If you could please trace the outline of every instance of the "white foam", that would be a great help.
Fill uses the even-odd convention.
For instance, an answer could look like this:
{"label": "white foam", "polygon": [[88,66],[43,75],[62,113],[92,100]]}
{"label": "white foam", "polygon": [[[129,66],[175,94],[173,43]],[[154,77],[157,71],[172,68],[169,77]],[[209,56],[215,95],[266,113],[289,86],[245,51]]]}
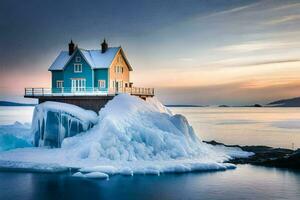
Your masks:
{"label": "white foam", "polygon": [[104,173],[98,172],[91,172],[84,175],[86,176],[84,177],[88,178],[103,179],[109,179],[109,175]]}
{"label": "white foam", "polygon": [[95,166],[91,167],[85,167],[80,169],[79,171],[84,173],[93,172],[101,172],[109,174],[114,174],[118,171],[116,167],[110,166]]}

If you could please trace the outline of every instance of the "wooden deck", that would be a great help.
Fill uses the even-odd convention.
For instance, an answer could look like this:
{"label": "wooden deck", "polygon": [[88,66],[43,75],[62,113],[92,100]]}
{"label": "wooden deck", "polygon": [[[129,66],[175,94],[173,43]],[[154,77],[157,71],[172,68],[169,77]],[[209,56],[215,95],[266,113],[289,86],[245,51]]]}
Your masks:
{"label": "wooden deck", "polygon": [[86,88],[85,90],[81,91],[74,91],[73,92],[71,88],[62,88],[58,90],[54,91],[50,88],[25,88],[25,92],[24,97],[31,98],[47,97],[52,96],[58,97],[59,96],[66,96],[64,97],[71,96],[114,96],[121,93],[126,93],[137,96],[141,96],[149,97],[147,96],[153,97],[154,95],[154,88],[148,88],[130,87],[126,87],[124,88],[120,88],[117,90],[100,90],[97,88]]}
{"label": "wooden deck", "polygon": [[111,100],[117,95],[123,93],[127,93],[131,95],[137,96],[145,100],[147,98],[154,96],[154,88],[143,88],[129,87],[127,88],[121,88],[117,91],[100,91],[96,89],[89,89],[85,91],[64,92],[64,89],[58,92],[54,92],[49,88],[25,88],[25,92],[24,97],[27,98],[37,98],[41,104],[42,103],[48,101],[60,102],[65,103],[76,105],[85,109],[90,110],[97,112],[103,107],[104,107],[107,102]]}

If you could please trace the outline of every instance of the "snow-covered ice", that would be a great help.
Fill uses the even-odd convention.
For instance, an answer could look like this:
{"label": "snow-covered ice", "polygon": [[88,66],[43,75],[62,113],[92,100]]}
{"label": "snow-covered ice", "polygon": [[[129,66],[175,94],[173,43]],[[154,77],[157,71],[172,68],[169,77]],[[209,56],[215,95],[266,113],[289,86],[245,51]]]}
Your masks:
{"label": "snow-covered ice", "polygon": [[[73,176],[88,177],[98,177],[102,173],[111,175],[116,174],[130,175],[137,174],[152,174],[159,175],[162,173],[179,173],[195,171],[207,171],[233,169],[235,165],[224,162],[234,157],[247,157],[253,153],[245,152],[238,148],[230,148],[222,146],[213,146],[203,143],[196,135],[184,116],[180,115],[174,115],[155,98],[149,99],[145,101],[139,98],[125,94],[121,94],[116,96],[113,100],[109,101],[105,107],[100,110],[96,121],[92,121],[95,117],[92,113],[84,115],[84,118],[94,122],[95,126],[74,136],[63,139],[61,148],[54,148],[36,147],[10,150],[0,153],[0,167],[7,162],[16,167],[25,163],[37,163],[35,167],[39,165],[60,166],[68,168],[82,168]],[[72,109],[73,117],[81,118]],[[56,102],[50,105],[57,109]]]}
{"label": "snow-covered ice", "polygon": [[77,172],[72,175],[74,177],[87,178],[102,179],[107,179],[107,180],[109,179],[109,175],[105,173],[99,172],[92,172],[84,174],[84,173],[81,172]]}

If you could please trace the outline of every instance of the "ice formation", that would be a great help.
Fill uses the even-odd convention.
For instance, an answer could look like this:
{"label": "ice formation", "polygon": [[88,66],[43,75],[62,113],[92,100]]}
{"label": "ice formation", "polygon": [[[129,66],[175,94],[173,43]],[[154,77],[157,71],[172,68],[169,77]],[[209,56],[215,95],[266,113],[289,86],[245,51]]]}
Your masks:
{"label": "ice formation", "polygon": [[14,124],[6,125],[0,125],[0,151],[4,151],[17,148],[29,147],[32,146],[32,137],[29,124],[23,124],[19,122],[15,122]]}
{"label": "ice formation", "polygon": [[[223,162],[233,157],[246,157],[253,154],[245,152],[238,148],[229,148],[222,146],[215,147],[204,143],[198,138],[184,116],[180,115],[174,115],[155,98],[145,101],[139,98],[125,94],[121,94],[116,96],[113,100],[109,101],[105,107],[100,110],[96,121],[94,121],[95,114],[79,112],[71,110],[67,112],[75,118],[95,123],[95,125],[88,130],[74,136],[63,139],[61,148],[52,149],[39,147],[35,148],[31,148],[17,149],[0,153],[0,166],[8,162],[10,167],[19,167],[21,163],[27,163],[27,166],[35,166],[37,163],[44,166],[50,165],[54,165],[56,170],[60,167],[64,170],[64,167],[81,168],[74,176],[100,178],[106,174],[110,175],[117,174],[129,175],[138,174],[151,174],[160,175],[160,173],[202,171],[233,169],[234,165]],[[51,108],[56,109],[58,104],[52,103],[48,106],[43,105],[38,109]],[[36,123],[45,118],[37,116]],[[62,108],[66,111],[69,105],[62,105],[67,107]],[[39,110],[38,113],[44,113]],[[36,127],[37,123],[32,126]]]}
{"label": "ice formation", "polygon": [[64,103],[52,102],[46,102],[36,106],[34,112],[32,123],[32,130],[34,134],[34,146],[43,146],[60,147],[62,142],[64,138],[73,136],[81,132],[86,131],[94,125],[97,121],[97,114],[92,111],[85,110],[77,106]]}

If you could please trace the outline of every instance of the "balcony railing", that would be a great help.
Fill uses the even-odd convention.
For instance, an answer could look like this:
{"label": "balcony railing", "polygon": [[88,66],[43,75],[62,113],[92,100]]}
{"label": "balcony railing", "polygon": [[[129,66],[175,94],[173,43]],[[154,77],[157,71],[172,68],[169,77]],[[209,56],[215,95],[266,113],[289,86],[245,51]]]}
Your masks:
{"label": "balcony railing", "polygon": [[25,97],[32,97],[53,96],[102,96],[115,95],[121,93],[127,93],[132,95],[141,96],[154,96],[154,88],[148,88],[130,87],[118,88],[104,89],[85,87],[87,88],[25,88]]}

